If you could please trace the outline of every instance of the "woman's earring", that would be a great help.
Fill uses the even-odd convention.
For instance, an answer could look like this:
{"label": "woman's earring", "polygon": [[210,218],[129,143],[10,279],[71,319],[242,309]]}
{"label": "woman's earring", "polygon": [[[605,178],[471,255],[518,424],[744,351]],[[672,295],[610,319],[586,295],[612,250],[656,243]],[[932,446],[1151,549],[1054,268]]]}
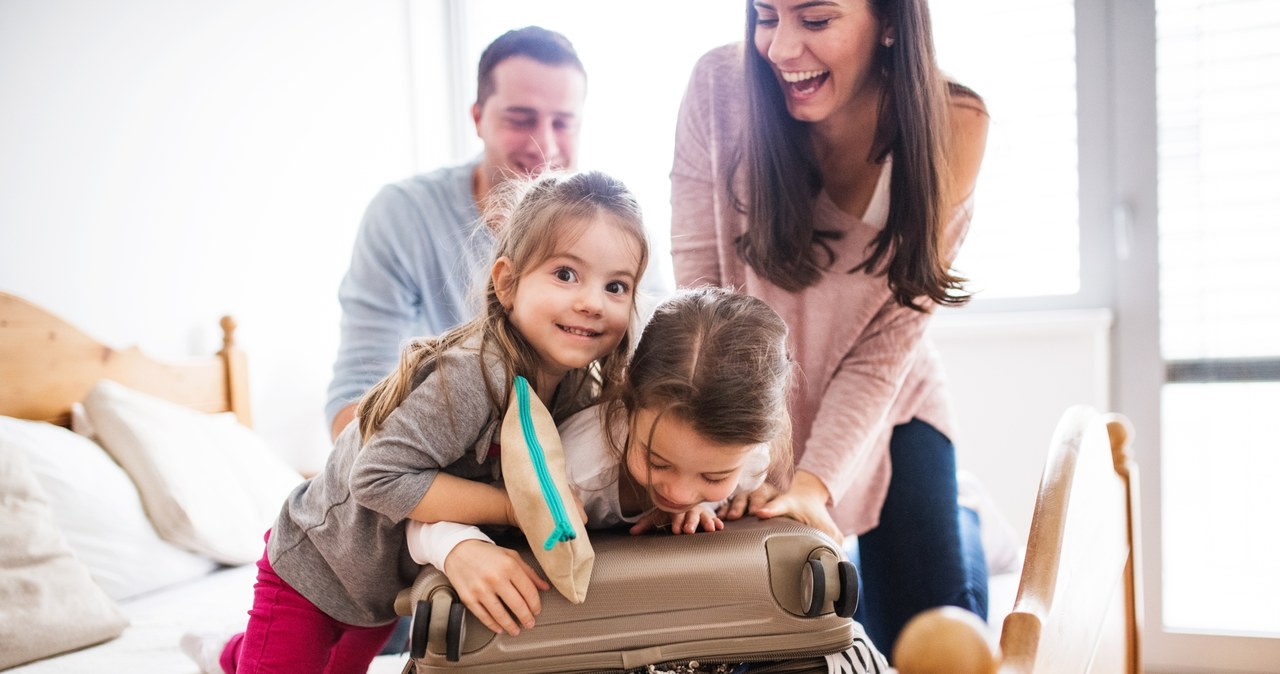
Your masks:
{"label": "woman's earring", "polygon": [[882,39],[883,46],[887,48],[892,47],[896,40],[891,36],[887,35]]}

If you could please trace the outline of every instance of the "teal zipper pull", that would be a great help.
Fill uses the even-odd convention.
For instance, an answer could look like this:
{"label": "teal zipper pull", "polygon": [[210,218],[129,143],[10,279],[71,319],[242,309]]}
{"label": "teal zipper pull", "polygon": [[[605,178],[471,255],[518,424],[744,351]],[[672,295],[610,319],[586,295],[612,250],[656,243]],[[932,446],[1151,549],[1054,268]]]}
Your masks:
{"label": "teal zipper pull", "polygon": [[525,442],[528,447],[531,460],[538,478],[544,500],[547,505],[555,525],[554,529],[543,545],[544,550],[551,550],[556,543],[570,541],[576,539],[576,532],[566,513],[563,502],[549,472],[546,462],[545,454],[535,432],[529,401],[529,384],[524,377],[517,375],[514,381],[520,423]]}

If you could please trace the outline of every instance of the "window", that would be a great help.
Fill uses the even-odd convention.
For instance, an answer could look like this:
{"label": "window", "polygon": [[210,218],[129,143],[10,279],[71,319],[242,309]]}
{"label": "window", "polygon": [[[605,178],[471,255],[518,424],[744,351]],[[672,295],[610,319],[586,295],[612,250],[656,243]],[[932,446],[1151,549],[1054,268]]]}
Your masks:
{"label": "window", "polygon": [[1275,295],[1275,272],[1280,251],[1280,105],[1280,4],[1258,0],[1157,0],[1157,57],[1160,338],[1167,379],[1161,396],[1162,444],[1163,620],[1167,628],[1199,632],[1280,635],[1280,577],[1280,542],[1270,534],[1280,503],[1273,481],[1280,472],[1280,449],[1270,417],[1280,406],[1280,302]]}
{"label": "window", "polygon": [[1075,33],[1073,0],[1042,0],[1035,2],[985,0],[973,2],[932,1],[931,6],[939,64],[949,76],[983,96],[991,116],[987,148],[976,191],[974,220],[955,266],[972,281],[975,299],[1067,295],[1080,291],[1079,217]]}

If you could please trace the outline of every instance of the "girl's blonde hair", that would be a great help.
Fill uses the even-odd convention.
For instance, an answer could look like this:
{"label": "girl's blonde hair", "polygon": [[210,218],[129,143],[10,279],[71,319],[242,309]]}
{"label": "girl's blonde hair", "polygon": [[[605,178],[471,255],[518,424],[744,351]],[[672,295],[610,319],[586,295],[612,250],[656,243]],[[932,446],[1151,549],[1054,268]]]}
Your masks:
{"label": "girl's blonde hair", "polygon": [[[504,257],[510,262],[512,284],[518,284],[525,274],[575,242],[592,222],[602,219],[633,237],[639,250],[635,281],[641,278],[648,262],[648,246],[638,202],[622,182],[599,171],[569,174],[548,172],[531,179],[506,181],[492,197],[484,219],[499,232],[490,264]],[[507,386],[517,374],[535,382],[540,362],[535,349],[512,324],[499,296],[491,273],[485,279],[480,315],[436,338],[416,338],[404,348],[397,368],[369,390],[357,407],[362,442],[367,442],[387,418],[449,349],[478,336],[482,362],[487,349],[495,349],[504,369]],[[561,383],[552,412],[558,417],[575,403],[598,396],[616,397],[622,385],[625,363],[632,347],[632,320],[616,348],[586,368],[570,372]],[[507,390],[495,391],[486,375],[485,386],[495,410],[506,407]],[[632,315],[636,312],[633,292]]]}
{"label": "girl's blonde hair", "polygon": [[[668,413],[689,424],[699,436],[719,444],[768,444],[770,451],[769,475],[773,481],[788,484],[793,469],[791,423],[787,405],[793,366],[786,347],[788,330],[783,320],[761,299],[720,288],[706,286],[682,291],[660,304],[646,325],[627,370],[627,386],[617,400],[610,400],[605,422],[611,426],[634,417],[635,412],[643,407],[657,412],[654,423]],[[626,447],[613,447],[625,459]],[[652,434],[653,428],[635,431]]]}

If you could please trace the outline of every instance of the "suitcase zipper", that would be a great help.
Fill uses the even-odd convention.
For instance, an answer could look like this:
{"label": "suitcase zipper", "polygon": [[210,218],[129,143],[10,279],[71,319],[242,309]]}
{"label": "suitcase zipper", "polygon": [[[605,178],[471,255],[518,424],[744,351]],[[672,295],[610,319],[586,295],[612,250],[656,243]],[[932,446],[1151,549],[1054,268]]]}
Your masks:
{"label": "suitcase zipper", "polygon": [[778,661],[775,657],[763,659],[730,660],[724,661],[719,659],[707,660],[684,660],[647,666],[638,669],[626,670],[627,673],[642,674],[656,674],[674,671],[681,674],[685,671],[700,674],[703,668],[710,666],[725,665],[729,666],[728,674],[737,674],[741,669],[740,665],[752,665],[745,670],[747,674],[824,674],[828,671],[827,662],[823,655],[807,655]]}
{"label": "suitcase zipper", "polygon": [[855,640],[851,638],[839,644],[789,651],[776,651],[732,656],[683,658],[626,669],[607,669],[580,671],[580,674],[647,674],[652,666],[653,671],[660,671],[666,668],[688,666],[692,663],[699,665],[715,665],[749,663],[753,664],[776,662],[776,666],[772,666],[767,670],[750,669],[750,674],[757,672],[772,674],[782,674],[814,671],[813,667],[821,667],[815,671],[826,672],[825,655],[839,652],[853,646]]}

